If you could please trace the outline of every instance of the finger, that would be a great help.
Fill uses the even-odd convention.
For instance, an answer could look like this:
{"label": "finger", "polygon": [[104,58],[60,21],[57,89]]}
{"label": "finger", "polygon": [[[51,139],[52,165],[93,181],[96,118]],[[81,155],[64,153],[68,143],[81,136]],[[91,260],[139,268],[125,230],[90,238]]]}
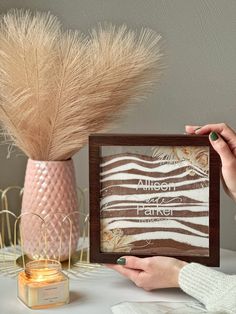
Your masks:
{"label": "finger", "polygon": [[211,132],[209,136],[210,141],[212,145],[212,146],[215,150],[220,156],[222,164],[222,166],[226,166],[231,165],[235,163],[235,157],[231,151],[228,145],[220,135],[215,132]]}
{"label": "finger", "polygon": [[236,138],[236,135],[233,129],[230,128],[227,124],[223,123],[218,123],[220,124],[210,124],[203,126],[195,131],[195,133],[201,135],[205,134],[209,134],[213,131],[216,132],[222,136],[226,141],[230,141],[230,143],[233,139],[235,142]]}
{"label": "finger", "polygon": [[200,128],[200,126],[194,125],[195,126],[191,125],[186,125],[185,128],[186,133],[193,134],[195,134],[196,130]]}
{"label": "finger", "polygon": [[139,270],[127,268],[122,265],[111,265],[111,263],[108,267],[118,272],[122,275],[128,278],[134,282],[136,281],[139,274],[140,274],[141,270]]}
{"label": "finger", "polygon": [[132,269],[141,270],[145,270],[146,268],[146,259],[144,258],[140,258],[133,256],[125,256],[122,258],[124,258],[126,262],[125,263],[124,267]]}

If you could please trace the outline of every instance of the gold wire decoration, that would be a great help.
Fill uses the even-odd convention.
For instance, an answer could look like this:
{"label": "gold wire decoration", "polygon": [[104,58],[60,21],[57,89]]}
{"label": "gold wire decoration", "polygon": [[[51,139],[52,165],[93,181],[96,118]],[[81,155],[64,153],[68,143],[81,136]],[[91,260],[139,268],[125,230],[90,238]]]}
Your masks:
{"label": "gold wire decoration", "polygon": [[[48,258],[47,227],[47,216],[43,218],[37,214],[30,212],[18,215],[9,207],[9,194],[14,191],[18,191],[19,202],[20,202],[23,194],[23,189],[18,186],[11,186],[4,189],[0,189],[1,198],[0,221],[0,275],[3,275],[15,278],[21,270],[25,268],[26,263],[31,259],[24,253],[23,247],[24,247],[22,234],[20,224],[21,219],[23,215],[34,215],[40,220],[41,232],[42,236],[39,240],[41,244],[39,247],[39,253],[35,252],[36,259]],[[70,233],[68,247],[68,251],[70,257],[68,261],[62,263],[63,271],[71,278],[92,278],[96,275],[104,273],[105,268],[98,264],[89,263],[89,252],[88,247],[89,241],[88,237],[89,233],[89,215],[86,211],[85,204],[85,191],[78,187],[79,206],[80,210],[79,211],[75,211],[67,215],[59,212],[55,214],[61,219],[61,223],[69,223],[70,227]],[[72,225],[71,216],[73,215],[79,215],[82,227],[80,229],[80,239],[78,245],[78,249],[75,254],[71,254],[71,245]],[[62,234],[60,234],[59,247],[59,255],[58,260],[60,260],[62,238]],[[44,250],[42,251],[41,246],[43,243]]]}

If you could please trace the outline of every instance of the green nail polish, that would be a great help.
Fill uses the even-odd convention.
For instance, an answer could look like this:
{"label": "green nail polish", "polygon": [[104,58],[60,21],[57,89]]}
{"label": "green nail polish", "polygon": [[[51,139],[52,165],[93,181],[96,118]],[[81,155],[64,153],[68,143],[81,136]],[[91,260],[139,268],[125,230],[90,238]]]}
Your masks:
{"label": "green nail polish", "polygon": [[202,128],[200,127],[197,128],[193,131],[196,131]]}
{"label": "green nail polish", "polygon": [[210,134],[210,138],[212,141],[216,141],[218,138],[218,134],[215,132],[211,132]]}
{"label": "green nail polish", "polygon": [[126,263],[126,259],[124,258],[118,258],[116,262],[117,264],[121,265],[125,265]]}

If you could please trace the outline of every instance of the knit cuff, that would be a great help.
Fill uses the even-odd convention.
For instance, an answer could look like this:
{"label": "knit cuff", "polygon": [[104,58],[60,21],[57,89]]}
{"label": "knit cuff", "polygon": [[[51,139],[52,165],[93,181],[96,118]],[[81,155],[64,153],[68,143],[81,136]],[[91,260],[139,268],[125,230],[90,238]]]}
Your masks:
{"label": "knit cuff", "polygon": [[201,302],[206,305],[209,301],[216,296],[215,292],[219,290],[219,281],[226,275],[202,265],[194,263],[190,263],[183,267],[180,272],[179,277],[179,284],[182,290],[188,294],[192,296]]}

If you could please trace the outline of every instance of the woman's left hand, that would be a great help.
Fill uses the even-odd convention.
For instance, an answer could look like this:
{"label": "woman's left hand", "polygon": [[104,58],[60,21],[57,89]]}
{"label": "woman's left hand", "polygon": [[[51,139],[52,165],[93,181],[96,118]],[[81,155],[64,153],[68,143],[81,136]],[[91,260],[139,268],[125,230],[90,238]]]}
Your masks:
{"label": "woman's left hand", "polygon": [[134,282],[137,286],[142,288],[148,291],[155,289],[164,288],[179,287],[178,279],[180,270],[184,267],[187,263],[177,259],[168,257],[161,256],[157,256],[145,258],[140,258],[132,256],[123,256],[117,260],[117,264],[124,264],[122,265],[113,265],[109,264],[107,267],[114,269]]}
{"label": "woman's left hand", "polygon": [[190,134],[204,135],[209,134],[209,138],[212,146],[219,155],[221,159],[222,167],[222,179],[223,186],[227,194],[236,202],[236,132],[230,127],[224,123],[220,123],[216,124],[208,124],[200,127],[198,126],[189,125],[185,127],[187,133]]}

